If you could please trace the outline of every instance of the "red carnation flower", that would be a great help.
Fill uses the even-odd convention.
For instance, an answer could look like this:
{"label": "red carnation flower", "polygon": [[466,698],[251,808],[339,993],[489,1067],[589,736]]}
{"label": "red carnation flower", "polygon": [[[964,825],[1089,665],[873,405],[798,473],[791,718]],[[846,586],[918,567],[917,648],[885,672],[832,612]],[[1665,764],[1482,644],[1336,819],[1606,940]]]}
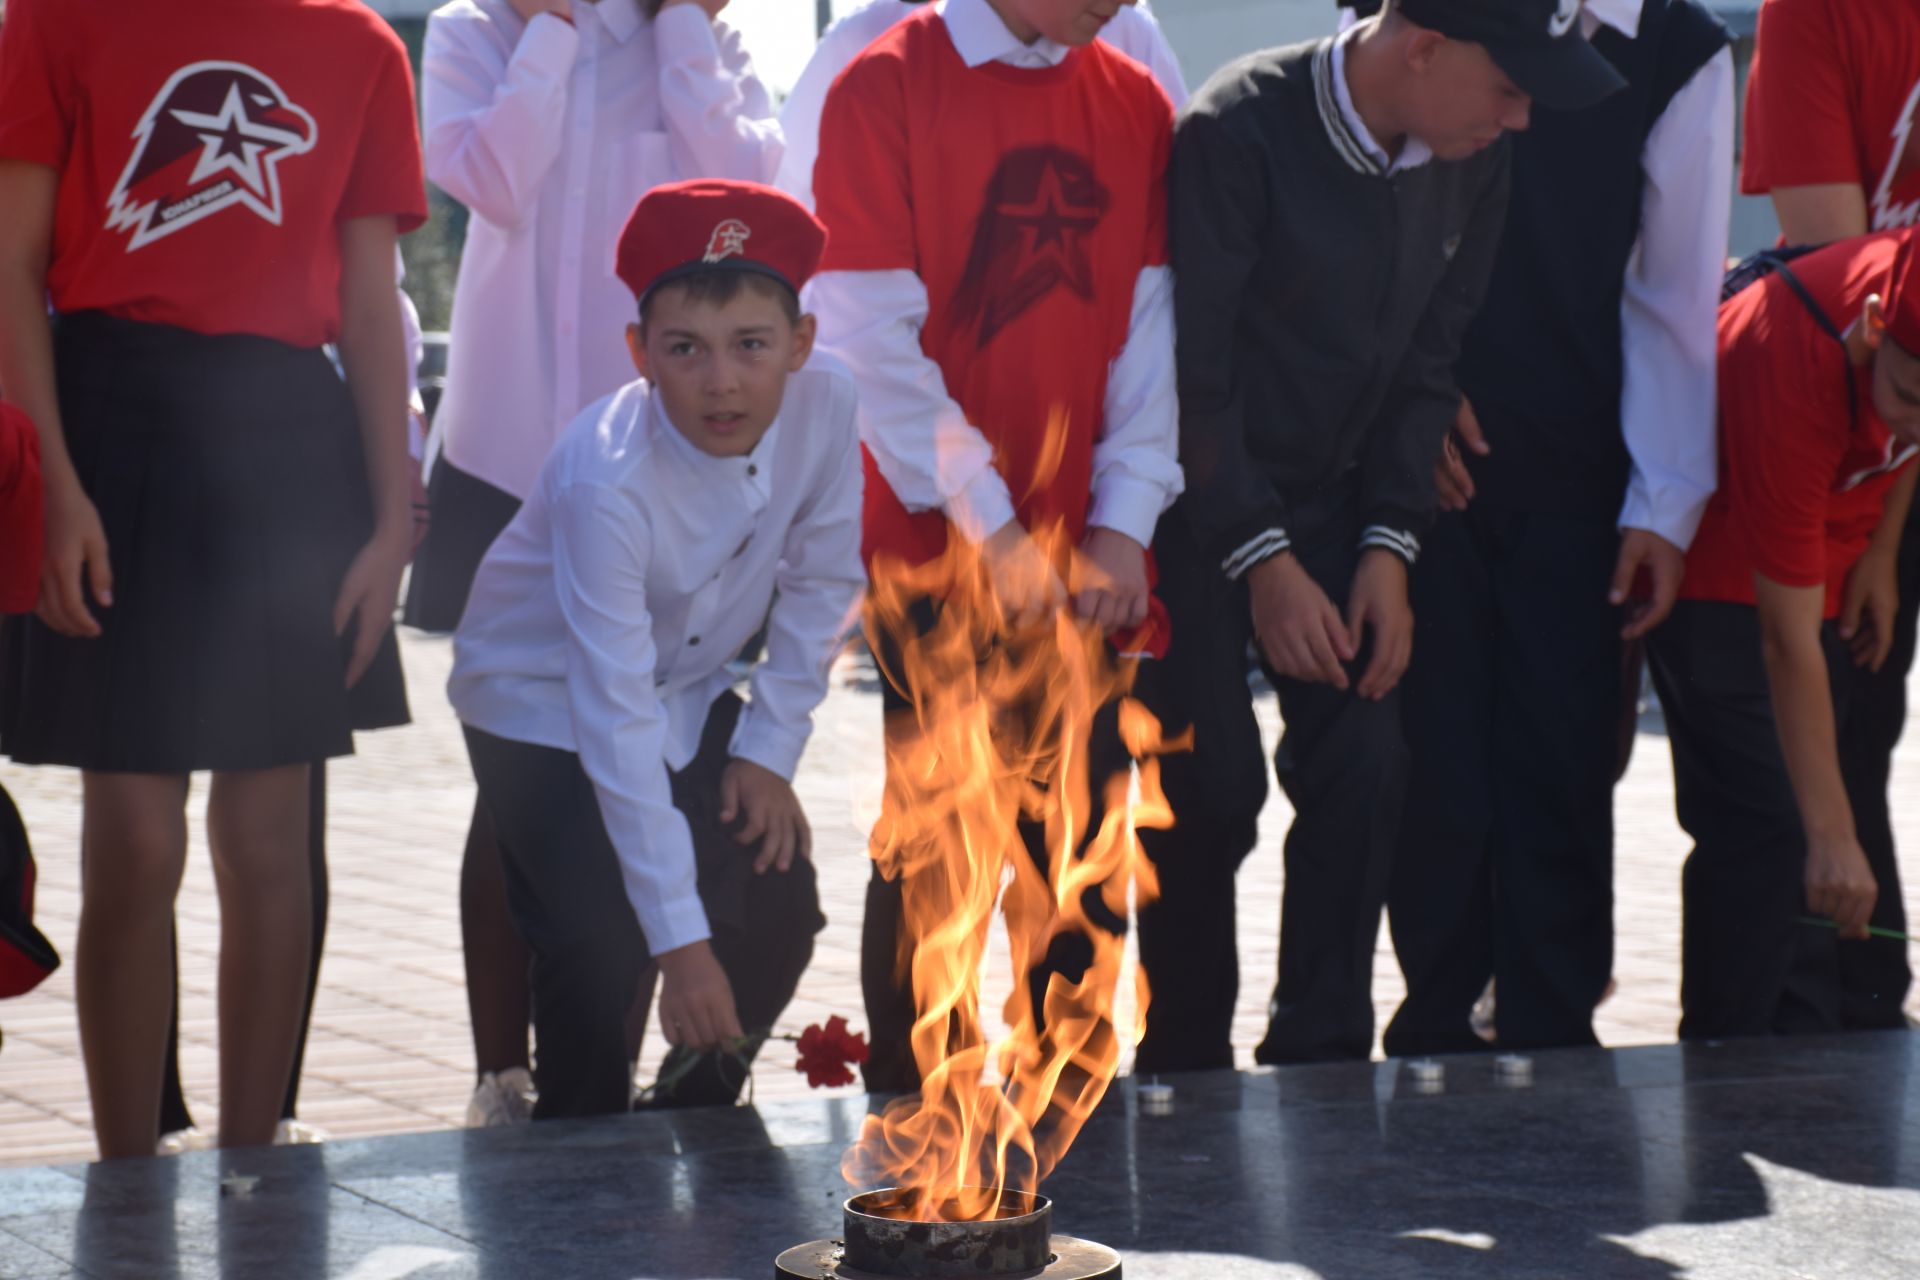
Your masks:
{"label": "red carnation flower", "polygon": [[836,1015],[829,1018],[824,1028],[817,1024],[807,1027],[798,1039],[799,1057],[795,1068],[805,1074],[811,1087],[818,1088],[852,1084],[855,1078],[848,1066],[866,1063],[869,1050],[863,1034],[851,1033],[844,1018]]}

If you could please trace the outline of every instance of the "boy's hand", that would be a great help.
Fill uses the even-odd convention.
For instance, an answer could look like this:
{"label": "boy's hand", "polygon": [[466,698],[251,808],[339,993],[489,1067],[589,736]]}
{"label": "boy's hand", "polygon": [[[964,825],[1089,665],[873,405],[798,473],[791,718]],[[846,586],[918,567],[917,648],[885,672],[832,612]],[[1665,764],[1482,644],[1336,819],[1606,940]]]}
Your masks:
{"label": "boy's hand", "polygon": [[1877,898],[1878,887],[1864,853],[1855,836],[1834,837],[1809,840],[1805,872],[1806,900],[1811,913],[1835,920],[1841,938],[1862,939],[1868,937],[1867,926]]}
{"label": "boy's hand", "polygon": [[333,623],[336,635],[345,635],[350,624],[354,626],[354,637],[344,685],[351,690],[367,671],[386,632],[391,628],[402,575],[411,553],[409,530],[399,536],[379,535],[365,544],[346,573],[333,610]]}
{"label": "boy's hand", "polygon": [[1840,636],[1848,642],[1855,665],[1877,672],[1882,668],[1892,646],[1898,599],[1897,555],[1870,548],[1848,575],[1840,618]]}
{"label": "boy's hand", "polygon": [[509,0],[511,6],[524,22],[530,23],[535,17],[543,13],[550,13],[572,25],[570,0]]}
{"label": "boy's hand", "polygon": [[725,9],[730,0],[665,0],[659,7],[660,12],[673,7],[692,6],[702,9],[710,21],[717,18],[721,11]]}
{"label": "boy's hand", "polygon": [[1256,641],[1268,664],[1281,676],[1311,683],[1326,683],[1343,690],[1349,686],[1343,664],[1355,655],[1348,630],[1328,597],[1291,552],[1283,552],[1259,563],[1247,572]]}
{"label": "boy's hand", "polygon": [[[1628,619],[1622,631],[1622,639],[1631,641],[1644,636],[1663,621],[1672,610],[1685,570],[1684,555],[1681,549],[1659,535],[1645,529],[1629,528],[1624,531],[1609,595],[1610,603],[1627,606]],[[1636,577],[1643,567],[1650,578],[1651,597],[1631,598]]]}
{"label": "boy's hand", "polygon": [[777,774],[745,759],[734,759],[725,767],[720,784],[720,821],[731,824],[742,813],[746,822],[734,839],[743,844],[764,841],[754,864],[755,874],[764,874],[770,867],[784,873],[789,870],[795,857],[810,858],[810,828],[801,805],[790,784]]}
{"label": "boy's hand", "polygon": [[662,1028],[670,1044],[702,1052],[742,1035],[731,986],[708,941],[704,940],[662,953],[656,958],[662,975],[660,1010]]}
{"label": "boy's hand", "polygon": [[1145,548],[1125,534],[1106,527],[1094,527],[1085,537],[1082,556],[1076,562],[1078,582],[1074,603],[1079,616],[1109,633],[1137,627],[1147,618],[1149,595]]}
{"label": "boy's hand", "polygon": [[112,605],[112,576],[105,533],[97,511],[69,467],[67,474],[58,480],[49,477],[45,492],[45,544],[37,616],[59,634],[75,638],[95,638],[102,630],[86,603],[87,590],[101,607]]}
{"label": "boy's hand", "polygon": [[996,597],[1006,616],[1018,626],[1025,627],[1038,623],[1052,610],[1064,607],[1067,602],[1066,591],[1047,556],[1017,520],[1010,520],[981,543],[981,553],[987,567]]}
{"label": "boy's hand", "polygon": [[1350,589],[1346,632],[1357,649],[1366,628],[1373,628],[1372,657],[1357,686],[1358,696],[1377,701],[1393,691],[1409,664],[1413,639],[1414,620],[1408,599],[1406,563],[1399,556],[1377,548],[1363,552]]}
{"label": "boy's hand", "polygon": [[1484,457],[1491,452],[1471,404],[1463,396],[1453,429],[1444,440],[1442,456],[1435,469],[1435,481],[1440,509],[1448,511],[1464,511],[1477,492],[1461,453],[1461,445],[1475,455]]}

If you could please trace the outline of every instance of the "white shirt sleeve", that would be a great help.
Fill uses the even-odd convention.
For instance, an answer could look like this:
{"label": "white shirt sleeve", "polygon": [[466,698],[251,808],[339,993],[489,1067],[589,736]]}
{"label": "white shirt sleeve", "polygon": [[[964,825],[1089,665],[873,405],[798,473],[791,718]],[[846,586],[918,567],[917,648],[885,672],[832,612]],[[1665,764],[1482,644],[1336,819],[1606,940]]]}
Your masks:
{"label": "white shirt sleeve", "polygon": [[629,497],[604,486],[575,483],[558,494],[551,508],[554,588],[568,635],[567,696],[577,752],[595,791],[604,823],[619,860],[625,887],[651,952],[657,955],[711,936],[699,894],[693,842],[686,820],[673,803],[666,759],[668,715],[655,690],[656,651],[647,604],[645,573],[651,550],[651,532],[643,513]]}
{"label": "white shirt sleeve", "polygon": [[828,31],[817,46],[782,107],[780,117],[785,146],[775,184],[813,210],[813,173],[819,150],[821,121],[827,95],[838,75],[860,50],[851,47],[853,40],[843,34],[856,19],[849,18]]}
{"label": "white shirt sleeve", "polygon": [[1628,493],[1618,524],[1653,532],[1684,550],[1689,546],[1717,482],[1716,323],[1731,204],[1734,118],[1734,73],[1731,52],[1722,49],[1675,95],[1650,133],[1642,156],[1645,175],[1641,234],[1629,264],[1622,305],[1623,346],[1622,429],[1632,462]]}
{"label": "white shirt sleeve", "polygon": [[1183,490],[1183,477],[1178,461],[1178,415],[1175,374],[1171,268],[1152,265],[1142,269],[1135,286],[1128,338],[1109,373],[1104,408],[1105,429],[1093,452],[1092,500],[1088,525],[1112,528],[1144,546],[1150,544],[1158,519]]}
{"label": "white shirt sleeve", "polygon": [[1102,36],[1124,53],[1146,66],[1167,94],[1176,113],[1184,107],[1190,94],[1176,56],[1157,21],[1146,5],[1118,10]]}
{"label": "white shirt sleeve", "polygon": [[1007,484],[992,464],[992,447],[948,393],[939,365],[925,354],[919,338],[931,307],[923,281],[911,270],[898,270],[822,273],[808,287],[809,307],[818,317],[823,346],[850,368],[860,389],[858,416],[860,435],[892,490],[910,511],[942,510],[965,538],[977,544],[1016,516]]}
{"label": "white shirt sleeve", "polygon": [[536,200],[543,180],[561,146],[568,85],[580,38],[572,24],[550,14],[539,14],[526,26],[502,67],[485,18],[433,16],[428,25],[422,66],[425,167],[427,177],[486,221],[507,229],[517,226]]}
{"label": "white shirt sleeve", "polygon": [[783,135],[769,94],[758,78],[738,33],[709,19],[698,4],[664,8],[653,21],[660,66],[660,100],[667,127],[676,172],[691,176],[709,176],[770,183],[782,159]]}
{"label": "white shirt sleeve", "polygon": [[831,663],[854,624],[866,579],[861,559],[862,465],[854,422],[854,394],[850,384],[834,408],[834,421],[817,425],[837,428],[839,440],[821,490],[802,509],[785,538],[763,660],[751,678],[751,700],[735,733],[729,754],[753,762],[791,780],[812,730],[812,714],[827,694]]}

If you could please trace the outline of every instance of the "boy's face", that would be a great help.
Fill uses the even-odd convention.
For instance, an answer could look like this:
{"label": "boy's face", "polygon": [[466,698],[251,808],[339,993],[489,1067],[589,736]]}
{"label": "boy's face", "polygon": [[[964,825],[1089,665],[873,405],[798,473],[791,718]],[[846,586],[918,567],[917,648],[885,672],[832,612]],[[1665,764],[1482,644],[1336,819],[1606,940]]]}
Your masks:
{"label": "boy's face", "polygon": [[1024,23],[1055,43],[1070,46],[1083,46],[1092,42],[1122,7],[1133,4],[1137,0],[1003,0]]}
{"label": "boy's face", "polygon": [[1504,132],[1525,130],[1529,123],[1531,100],[1500,68],[1482,45],[1423,33],[1410,54],[1416,74],[1410,79],[1410,132],[1428,145],[1438,159],[1445,161],[1462,160],[1494,144]]}
{"label": "boy's face", "polygon": [[636,369],[654,385],[669,421],[694,447],[716,457],[741,457],[753,451],[779,413],[787,377],[804,366],[812,349],[816,322],[809,314],[794,326],[780,301],[761,289],[744,286],[727,302],[690,301],[684,289],[667,284],[650,299],[645,325],[629,325],[628,338]]}
{"label": "boy's face", "polygon": [[1920,444],[1920,357],[1901,348],[1889,338],[1883,337],[1876,352],[1872,382],[1874,407],[1892,434],[1904,444]]}

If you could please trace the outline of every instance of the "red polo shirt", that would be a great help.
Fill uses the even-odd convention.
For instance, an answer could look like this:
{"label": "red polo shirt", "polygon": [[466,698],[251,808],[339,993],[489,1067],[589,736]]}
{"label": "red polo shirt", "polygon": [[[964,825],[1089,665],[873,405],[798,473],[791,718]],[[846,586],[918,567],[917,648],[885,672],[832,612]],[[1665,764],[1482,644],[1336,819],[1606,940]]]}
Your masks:
{"label": "red polo shirt", "polygon": [[1912,0],[1765,0],[1758,16],[1756,49],[1747,86],[1741,188],[1757,196],[1781,187],[1832,184],[1858,185],[1866,194],[1870,230],[1910,226],[1920,219],[1920,132],[1914,128],[1920,99],[1920,4]]}
{"label": "red polo shirt", "polygon": [[[1872,407],[1871,368],[1850,369],[1842,345],[1825,332],[1782,277],[1776,273],[1725,302],[1719,313],[1720,483],[1688,555],[1682,598],[1754,603],[1754,573],[1789,586],[1826,586],[1826,617],[1838,615],[1847,576],[1868,545],[1896,472],[1916,451],[1895,441]],[[1887,295],[1889,270],[1901,239],[1920,230],[1877,234],[1839,243],[1793,261],[1791,269],[1842,332],[1858,318],[1868,293]],[[1845,385],[1850,378],[1857,389],[1858,419],[1850,414]]]}
{"label": "red polo shirt", "polygon": [[339,321],[339,223],[359,216],[394,215],[404,231],[425,220],[425,198],[411,75],[403,44],[381,18],[355,0],[10,0],[0,41],[0,156],[54,168],[59,180],[48,287],[57,311],[95,310],[210,334],[249,333],[311,348],[337,337]]}

